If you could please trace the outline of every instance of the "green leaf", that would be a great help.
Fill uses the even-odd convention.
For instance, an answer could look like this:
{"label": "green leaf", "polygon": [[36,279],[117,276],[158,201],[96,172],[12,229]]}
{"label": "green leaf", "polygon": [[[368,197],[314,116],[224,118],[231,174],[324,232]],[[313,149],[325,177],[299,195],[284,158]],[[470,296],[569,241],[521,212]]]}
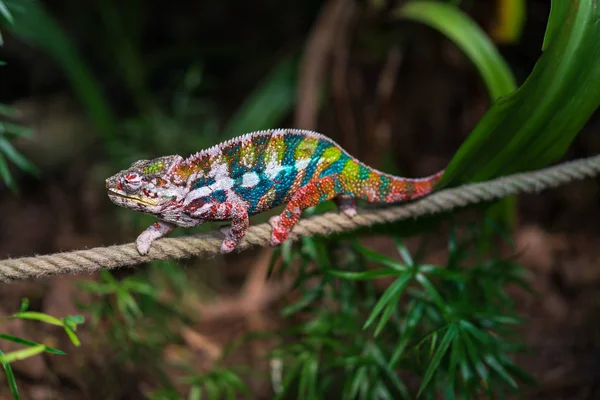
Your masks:
{"label": "green leaf", "polygon": [[5,354],[0,357],[0,363],[4,364],[5,363],[11,363],[18,360],[22,360],[44,352],[47,347],[39,343],[39,345],[20,350]]}
{"label": "green leaf", "polygon": [[222,378],[229,385],[235,388],[241,392],[246,395],[247,398],[251,396],[247,386],[244,383],[239,377],[238,375],[233,372],[229,370],[221,370]]}
{"label": "green leaf", "polygon": [[0,0],[0,16],[2,16],[9,24],[13,24],[14,23],[14,19],[11,13],[3,0]]}
{"label": "green leaf", "polygon": [[405,265],[397,261],[390,258],[386,257],[371,250],[362,246],[355,246],[355,250],[356,250],[367,258],[380,264],[399,272],[408,272],[409,268]]}
{"label": "green leaf", "polygon": [[19,312],[25,312],[29,307],[29,302],[28,298],[23,298],[21,301],[21,306],[20,304]]}
{"label": "green leaf", "polygon": [[413,266],[414,262],[410,253],[400,238],[396,237],[394,239],[397,249],[404,263],[408,266]]}
{"label": "green leaf", "polygon": [[390,380],[397,390],[401,393],[404,398],[410,398],[408,390],[405,384],[400,380],[398,376],[390,366],[385,357],[382,351],[378,346],[373,343],[369,343],[368,348],[368,352],[373,358],[376,363],[386,376]]}
{"label": "green leaf", "polygon": [[429,280],[423,273],[418,273],[415,277],[417,281],[421,284],[431,299],[434,301],[441,312],[445,312],[447,306],[443,299],[432,283]]}
{"label": "green leaf", "polygon": [[[362,328],[366,329],[373,324],[378,315],[387,307],[391,306],[395,307],[397,304],[401,295],[406,287],[410,282],[412,278],[411,274],[406,274],[400,277],[390,285],[382,295],[374,307],[373,310]],[[382,318],[377,329],[376,335],[381,329],[383,324],[385,324],[391,315],[391,313],[386,313]]]}
{"label": "green leaf", "polygon": [[498,3],[497,19],[496,23],[492,29],[492,35],[497,42],[502,43],[513,43],[519,40],[522,34],[526,19],[527,5],[527,0],[503,0]]}
{"label": "green leaf", "polygon": [[600,104],[600,69],[588,67],[600,64],[600,26],[597,22],[600,17],[600,8],[594,0],[567,1],[552,1],[553,8],[548,25],[546,48],[529,77],[518,90],[494,103],[456,153],[447,168],[441,184],[456,185],[461,182],[485,180],[517,172],[540,168],[558,160],[564,155],[571,142]]}
{"label": "green leaf", "polygon": [[443,357],[446,353],[450,345],[457,335],[458,330],[454,324],[448,326],[445,334],[435,352],[432,358],[426,371],[422,382],[418,392],[417,397],[421,395],[433,377],[437,370],[440,364]]}
{"label": "green leaf", "polygon": [[4,138],[0,137],[0,149],[6,156],[6,157],[21,169],[35,176],[39,176],[39,170],[28,160],[14,149],[14,147]]}
{"label": "green leaf", "polygon": [[0,121],[0,134],[7,137],[17,137],[32,138],[33,134],[33,130],[30,128],[15,124],[6,122]]}
{"label": "green leaf", "polygon": [[66,355],[66,353],[60,350],[32,341],[8,334],[0,333],[0,339],[9,341],[29,347],[35,347],[40,345],[45,346],[45,352],[53,354],[62,355]]}
{"label": "green leaf", "polygon": [[[4,369],[9,387],[13,396],[13,399],[18,400],[20,399],[19,392],[18,394],[18,389],[15,378],[12,368],[8,362],[1,362]],[[0,361],[5,355],[0,349]]]}
{"label": "green leaf", "polygon": [[545,51],[553,40],[555,40],[559,33],[560,24],[566,19],[569,11],[568,2],[555,1],[551,1],[551,8],[549,18],[547,25],[543,43],[542,50]]}
{"label": "green leaf", "polygon": [[11,175],[5,158],[0,154],[0,175],[5,183],[11,190],[16,191],[17,187],[15,182]]}
{"label": "green leaf", "polygon": [[396,16],[420,22],[438,30],[455,43],[476,66],[484,81],[493,100],[510,93],[516,89],[516,84],[513,76],[508,66],[488,36],[469,16],[465,14],[456,6],[450,4],[434,1],[412,1],[397,9]]}
{"label": "green leaf", "polygon": [[395,366],[403,354],[410,340],[414,338],[413,334],[424,313],[425,303],[417,300],[412,300],[409,306],[403,325],[402,334],[397,344],[393,354],[390,360],[390,365]]}
{"label": "green leaf", "polygon": [[306,399],[316,399],[317,397],[316,393],[317,387],[317,376],[319,368],[318,362],[317,358],[313,355],[309,355],[304,361],[300,373],[299,387],[299,391],[301,398]]}
{"label": "green leaf", "polygon": [[75,333],[70,327],[66,326],[64,326],[64,329],[67,335],[73,344],[78,347],[82,344],[81,343],[78,337]]}
{"label": "green leaf", "polygon": [[202,393],[201,388],[197,385],[193,385],[190,389],[190,391],[188,395],[188,400],[201,400],[202,398]]}
{"label": "green leaf", "polygon": [[381,277],[385,277],[398,275],[398,271],[391,269],[378,269],[374,270],[370,270],[358,272],[345,271],[337,270],[329,270],[328,273],[341,278],[351,280],[365,280],[376,279]]}
{"label": "green leaf", "polygon": [[493,370],[497,372],[499,376],[513,388],[517,390],[518,386],[514,379],[510,375],[498,360],[491,354],[487,354],[484,358],[486,362]]}
{"label": "green leaf", "polygon": [[44,313],[27,311],[25,312],[19,312],[11,316],[11,318],[26,319],[31,320],[35,320],[58,326],[64,326],[63,321],[57,318]]}

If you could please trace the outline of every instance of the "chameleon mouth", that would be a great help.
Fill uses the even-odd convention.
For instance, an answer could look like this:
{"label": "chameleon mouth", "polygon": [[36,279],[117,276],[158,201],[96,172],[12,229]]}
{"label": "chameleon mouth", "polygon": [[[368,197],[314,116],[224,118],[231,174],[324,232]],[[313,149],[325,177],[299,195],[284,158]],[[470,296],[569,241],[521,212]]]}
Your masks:
{"label": "chameleon mouth", "polygon": [[108,191],[108,195],[120,198],[127,200],[134,201],[134,202],[150,206],[155,206],[157,202],[151,200],[143,199],[137,196],[129,196],[119,192],[109,189]]}

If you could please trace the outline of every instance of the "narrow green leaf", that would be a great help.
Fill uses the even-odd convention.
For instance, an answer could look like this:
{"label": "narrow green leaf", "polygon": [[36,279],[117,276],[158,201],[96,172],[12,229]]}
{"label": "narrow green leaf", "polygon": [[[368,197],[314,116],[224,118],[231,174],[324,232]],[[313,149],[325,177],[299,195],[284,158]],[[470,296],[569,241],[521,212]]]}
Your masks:
{"label": "narrow green leaf", "polygon": [[18,360],[22,360],[44,352],[47,347],[41,344],[36,346],[35,346],[5,354],[0,357],[0,363],[4,364],[5,363],[11,363]]}
{"label": "narrow green leaf", "polygon": [[318,365],[318,361],[314,355],[311,355],[306,358],[300,371],[299,392],[301,394],[301,398],[306,399],[316,399]]}
{"label": "narrow green leaf", "polygon": [[367,368],[368,367],[362,366],[355,370],[354,375],[350,375],[346,380],[347,384],[349,381],[351,384],[349,392],[347,397],[344,397],[349,400],[353,400],[357,398],[361,389],[361,387],[368,383]]}
{"label": "narrow green leaf", "polygon": [[439,345],[435,351],[434,355],[429,364],[418,392],[417,397],[420,397],[423,392],[433,377],[437,370],[443,357],[446,353],[450,345],[457,335],[457,329],[454,324],[450,324],[447,329]]}
{"label": "narrow green leaf", "polygon": [[514,389],[518,389],[518,385],[508,372],[496,358],[491,354],[487,354],[484,358],[485,362],[495,371],[497,372],[500,377]]}
{"label": "narrow green leaf", "polygon": [[78,347],[82,344],[81,343],[78,337],[75,333],[70,327],[66,326],[64,326],[64,329],[67,335],[73,344]]}
{"label": "narrow green leaf", "polygon": [[388,287],[374,307],[373,310],[364,325],[362,329],[366,329],[371,326],[377,317],[384,309],[389,304],[396,304],[405,288],[410,282],[412,278],[411,274],[407,274],[400,277],[395,281]]}
{"label": "narrow green leaf", "polygon": [[201,389],[199,386],[195,385],[193,385],[190,389],[190,391],[188,395],[188,400],[202,400]]}
{"label": "narrow green leaf", "polygon": [[4,157],[1,153],[0,156],[0,175],[5,183],[11,190],[16,191],[17,187],[15,182],[11,175],[6,161]]}
{"label": "narrow green leaf", "polygon": [[26,319],[31,320],[35,320],[58,326],[64,326],[63,321],[55,317],[43,313],[37,312],[27,311],[25,312],[19,312],[11,316],[11,318]]}
{"label": "narrow green leaf", "polygon": [[20,304],[19,312],[24,312],[28,309],[29,305],[29,301],[28,298],[23,298],[21,301],[21,306]]}
{"label": "narrow green leaf", "polygon": [[218,386],[211,378],[207,377],[204,381],[204,386],[209,399],[211,399],[218,400],[219,398],[220,392],[221,392],[219,387]]}
{"label": "narrow green leaf", "polygon": [[222,370],[221,372],[224,380],[231,386],[235,387],[238,390],[246,395],[246,397],[250,397],[250,393],[248,388],[240,378],[237,374],[229,370]]}
{"label": "narrow green leaf", "polygon": [[463,342],[465,346],[466,352],[470,359],[481,380],[487,383],[489,379],[489,374],[487,369],[482,358],[483,354],[479,351],[471,339],[471,336],[467,334],[462,334],[461,337]]}
{"label": "narrow green leaf", "polygon": [[445,302],[439,293],[432,284],[426,276],[422,273],[417,273],[415,277],[417,281],[421,284],[429,296],[435,303],[441,312],[445,312],[447,306]]}
{"label": "narrow green leaf", "polygon": [[366,280],[375,279],[383,277],[394,276],[398,275],[398,271],[391,269],[377,269],[375,270],[370,270],[358,272],[345,271],[337,270],[330,270],[327,272],[333,275],[344,279],[355,280]]}
{"label": "narrow green leaf", "polygon": [[409,342],[413,337],[413,333],[421,319],[425,305],[425,303],[414,299],[409,306],[404,323],[404,326],[402,334],[397,344],[393,354],[390,360],[390,366],[395,366],[402,356]]}
{"label": "narrow green leaf", "polygon": [[403,397],[407,398],[411,397],[409,395],[408,389],[405,384],[401,381],[395,371],[391,368],[382,351],[376,344],[370,343],[368,346],[368,352],[373,358],[376,363],[386,376],[392,383],[396,389],[400,392]]}
{"label": "narrow green leaf", "polygon": [[9,138],[16,137],[21,137],[31,139],[33,136],[33,129],[19,125],[7,122],[0,121],[0,134]]}
{"label": "narrow green leaf", "polygon": [[[45,345],[32,341],[28,340],[15,336],[8,334],[0,333],[0,339],[9,341],[29,347],[43,346]],[[66,353],[60,350],[47,346],[45,346],[45,351],[52,354],[65,355]]]}
{"label": "narrow green leaf", "polygon": [[1,16],[6,19],[6,20],[9,24],[13,24],[14,23],[14,19],[11,13],[4,2],[0,0],[0,16]]}
{"label": "narrow green leaf", "polygon": [[379,254],[376,252],[362,246],[358,245],[354,247],[356,250],[367,258],[389,268],[390,268],[399,272],[406,272],[409,270],[407,266],[397,261]]}
{"label": "narrow green leaf", "polygon": [[6,157],[21,169],[35,176],[39,176],[39,170],[27,159],[15,150],[13,146],[4,138],[0,137],[0,149],[6,156]]}
{"label": "narrow green leaf", "polygon": [[[12,368],[8,362],[3,362],[1,363],[5,371],[6,376],[8,384],[12,394],[14,400],[19,400],[20,398],[18,391],[18,389],[15,378]],[[5,355],[0,349],[0,359],[5,356]]]}
{"label": "narrow green leaf", "polygon": [[399,253],[404,263],[408,266],[412,266],[414,263],[413,259],[410,253],[400,238],[396,237],[394,237],[394,242],[395,240],[397,250]]}

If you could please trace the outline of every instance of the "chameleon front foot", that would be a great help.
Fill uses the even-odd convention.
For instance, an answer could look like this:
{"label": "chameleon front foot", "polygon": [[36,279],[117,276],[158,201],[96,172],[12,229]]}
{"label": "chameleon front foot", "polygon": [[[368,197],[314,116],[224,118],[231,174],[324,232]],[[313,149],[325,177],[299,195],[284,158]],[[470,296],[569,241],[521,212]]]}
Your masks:
{"label": "chameleon front foot", "polygon": [[220,228],[220,230],[225,236],[225,238],[222,243],[221,246],[220,250],[221,254],[226,254],[232,252],[235,248],[237,246],[238,242],[235,241],[234,236],[232,233],[232,228],[230,227],[222,227],[224,228]]}
{"label": "chameleon front foot", "polygon": [[281,216],[274,216],[269,219],[269,223],[272,228],[270,243],[271,246],[278,246],[284,242],[288,239],[290,230],[284,226],[281,222]]}
{"label": "chameleon front foot", "polygon": [[148,227],[145,231],[140,234],[136,240],[136,247],[138,251],[141,255],[145,255],[149,252],[152,242],[157,239],[169,233],[173,228],[171,225],[161,221],[155,223]]}

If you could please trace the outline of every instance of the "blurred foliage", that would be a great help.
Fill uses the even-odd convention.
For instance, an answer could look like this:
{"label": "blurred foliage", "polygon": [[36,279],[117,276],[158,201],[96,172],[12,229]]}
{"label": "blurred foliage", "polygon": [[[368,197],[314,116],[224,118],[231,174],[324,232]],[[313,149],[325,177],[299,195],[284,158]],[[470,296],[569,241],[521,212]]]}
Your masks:
{"label": "blurred foliage", "polygon": [[[462,228],[459,236],[456,225],[449,236],[447,261],[441,266],[421,262],[420,258],[427,252],[426,239],[415,255],[411,255],[400,239],[395,239],[401,261],[381,255],[354,242],[304,238],[297,249],[290,246],[279,250],[283,261],[281,269],[271,271],[271,275],[296,274],[294,289],[300,290],[301,298],[287,306],[281,313],[288,317],[310,313],[311,319],[296,328],[279,332],[279,337],[286,342],[273,351],[272,357],[283,361],[282,389],[277,399],[296,392],[295,398],[326,398],[341,392],[344,399],[367,398],[414,398],[409,388],[411,377],[419,377],[421,384],[417,394],[430,398],[441,392],[445,398],[472,398],[476,395],[487,395],[492,398],[518,389],[518,381],[532,382],[531,378],[510,360],[509,354],[523,350],[514,328],[522,321],[515,312],[515,305],[505,291],[508,286],[515,284],[528,289],[523,268],[493,251],[481,250],[490,238],[482,233],[483,226],[472,224]],[[381,294],[377,293],[376,279],[388,288]],[[372,268],[376,263],[382,268]]]}
{"label": "blurred foliage", "polygon": [[[0,340],[6,340],[26,347],[24,349],[11,352],[5,353],[0,350],[0,363],[4,368],[8,384],[14,399],[20,398],[14,374],[11,367],[11,363],[44,353],[59,355],[65,355],[65,352],[43,344],[28,340],[12,335],[0,332]],[[44,313],[28,311],[29,303],[28,299],[23,299],[20,307],[19,312],[4,318],[0,318],[0,322],[14,319],[29,320],[34,320],[62,327],[72,343],[76,346],[80,346],[80,340],[76,334],[77,326],[85,321],[82,316],[70,316],[60,319]]]}
{"label": "blurred foliage", "polygon": [[527,2],[526,0],[497,0],[498,6],[497,17],[494,25],[492,28],[491,34],[497,44],[509,44],[518,42],[522,34],[525,25]]}
{"label": "blurred foliage", "polygon": [[[15,149],[9,140],[21,137],[30,138],[32,134],[30,130],[19,125],[8,121],[17,118],[15,110],[5,105],[0,104],[0,176],[4,182],[13,192],[17,192],[18,187],[9,169],[7,159],[13,163],[20,169],[34,175],[40,174],[35,166]],[[12,14],[7,5],[5,0],[0,0],[0,24],[11,25],[15,22]],[[0,31],[0,46],[3,46],[3,38]],[[0,61],[0,67],[4,64]]]}

